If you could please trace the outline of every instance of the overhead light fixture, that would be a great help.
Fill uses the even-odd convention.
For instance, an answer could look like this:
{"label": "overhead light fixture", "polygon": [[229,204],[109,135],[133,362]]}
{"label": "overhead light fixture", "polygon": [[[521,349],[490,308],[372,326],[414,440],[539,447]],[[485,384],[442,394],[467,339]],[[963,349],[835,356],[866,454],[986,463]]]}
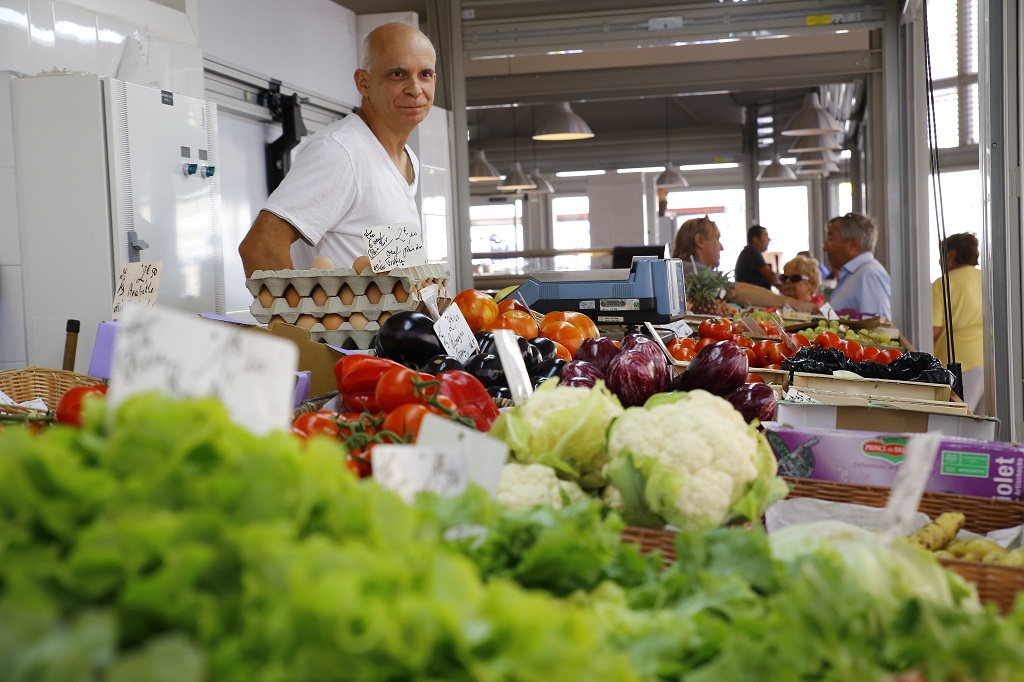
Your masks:
{"label": "overhead light fixture", "polygon": [[829,164],[830,163],[834,164],[838,162],[838,156],[835,152],[826,150],[820,150],[803,153],[799,155],[793,165],[800,166]]}
{"label": "overhead light fixture", "polygon": [[757,181],[766,181],[770,182],[777,181],[790,181],[798,179],[795,173],[790,167],[783,165],[777,152],[773,157],[770,163],[761,170],[757,177]]}
{"label": "overhead light fixture", "polygon": [[469,182],[495,182],[501,179],[501,176],[497,169],[488,161],[483,150],[477,150],[470,165],[469,174]]}
{"label": "overhead light fixture", "polygon": [[789,153],[801,153],[815,151],[840,151],[842,147],[839,140],[839,136],[834,134],[826,134],[822,135],[807,135],[798,137],[788,149]]}
{"label": "overhead light fixture", "polygon": [[678,189],[688,187],[689,183],[685,179],[674,167],[668,159],[671,157],[670,148],[670,139],[668,119],[669,102],[668,97],[664,97],[664,114],[665,136],[666,159],[665,170],[659,175],[655,181],[655,187],[663,189]]}
{"label": "overhead light fixture", "polygon": [[534,132],[532,139],[547,141],[566,141],[593,138],[594,134],[584,120],[572,111],[568,102],[561,102],[555,106],[554,110],[551,114]]}
{"label": "overhead light fixture", "polygon": [[823,176],[840,171],[838,166],[835,162],[823,164],[804,166],[797,169],[796,171],[797,175],[810,176]]}
{"label": "overhead light fixture", "polygon": [[530,193],[535,194],[550,194],[554,192],[554,189],[550,182],[542,176],[537,168],[534,168],[532,172],[528,175],[528,180],[533,182],[537,186],[532,190],[526,190]]}
{"label": "overhead light fixture", "polygon": [[512,107],[513,151],[513,157],[514,161],[511,170],[502,181],[498,184],[497,189],[504,192],[511,192],[519,190],[535,189],[536,184],[527,177],[523,171],[520,163],[518,160],[518,153],[516,115],[516,107]]}
{"label": "overhead light fixture", "polygon": [[556,172],[556,177],[561,178],[581,177],[592,176],[599,176],[605,174],[605,170],[582,170],[578,171],[564,171]]}
{"label": "overhead light fixture", "polygon": [[782,134],[789,136],[797,136],[831,134],[842,132],[842,128],[836,120],[821,106],[818,93],[813,91],[806,94],[802,107],[789,121]]}

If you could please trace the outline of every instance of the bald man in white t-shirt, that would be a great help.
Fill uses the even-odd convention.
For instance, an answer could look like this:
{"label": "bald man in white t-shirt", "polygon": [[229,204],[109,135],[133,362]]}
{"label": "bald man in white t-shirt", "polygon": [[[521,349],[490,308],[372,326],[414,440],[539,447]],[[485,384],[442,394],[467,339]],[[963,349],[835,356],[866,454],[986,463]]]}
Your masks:
{"label": "bald man in white t-shirt", "polygon": [[238,249],[247,277],[257,270],[293,269],[290,246],[300,238],[312,247],[312,257],[327,256],[339,267],[348,267],[360,255],[366,255],[361,233],[366,227],[420,220],[415,200],[419,177],[419,161],[406,143],[415,127],[427,116],[433,101],[436,81],[435,50],[426,35],[406,23],[390,23],[377,28],[366,37],[363,66],[355,72],[354,79],[362,99],[358,113],[335,122],[311,137],[296,157],[280,186],[273,191]]}

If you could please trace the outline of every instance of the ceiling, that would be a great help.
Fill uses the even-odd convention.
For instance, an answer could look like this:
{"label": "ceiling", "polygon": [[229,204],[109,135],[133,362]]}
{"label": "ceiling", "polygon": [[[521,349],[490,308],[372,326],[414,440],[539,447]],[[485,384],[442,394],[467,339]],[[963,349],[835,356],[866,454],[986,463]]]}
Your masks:
{"label": "ceiling", "polygon": [[[807,92],[818,90],[827,109],[844,124],[846,145],[855,144],[863,109],[866,75],[881,72],[881,52],[873,47],[884,12],[884,0],[757,0],[688,0],[461,0],[465,83],[470,150],[484,149],[489,159],[504,172],[514,158],[547,174],[564,170],[609,169],[664,164],[666,158],[679,165],[743,161],[745,134],[761,138],[760,160],[771,158],[773,127],[767,118],[754,126],[754,116],[775,118],[775,128],[783,126],[799,108]],[[570,142],[534,142],[529,135],[553,104],[566,100],[594,131],[594,139]],[[437,0],[335,0],[356,13],[416,11],[422,19],[437,15]],[[788,139],[775,136],[779,151],[785,153]]]}

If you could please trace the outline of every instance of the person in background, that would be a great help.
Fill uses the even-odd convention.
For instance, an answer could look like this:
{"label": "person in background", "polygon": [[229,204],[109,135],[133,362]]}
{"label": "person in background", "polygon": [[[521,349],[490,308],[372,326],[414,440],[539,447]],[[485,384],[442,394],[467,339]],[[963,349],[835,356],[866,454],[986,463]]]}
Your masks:
{"label": "person in background", "polygon": [[872,218],[852,212],[829,220],[823,249],[827,255],[831,266],[836,270],[838,278],[837,284],[829,299],[829,304],[838,314],[857,313],[868,315],[879,315],[891,320],[891,283],[889,274],[881,263],[874,258],[873,252],[877,238],[877,226]]}
{"label": "person in background", "polygon": [[364,228],[410,221],[421,222],[416,202],[419,174],[419,160],[406,144],[413,130],[425,119],[433,103],[436,80],[435,51],[428,37],[413,26],[403,23],[389,23],[372,30],[365,39],[363,65],[353,73],[361,99],[359,111],[323,128],[306,142],[279,187],[272,192],[238,249],[246,276],[257,270],[292,269],[291,245],[301,238],[313,247],[312,257],[327,256],[339,267],[349,267],[365,250],[362,234]]}
{"label": "person in background", "polygon": [[[722,249],[721,232],[715,222],[706,216],[687,220],[680,226],[674,239],[671,257],[682,259],[684,274],[691,274],[706,268],[716,269],[719,265]],[[742,282],[736,282],[728,297],[728,301],[742,305],[765,307],[782,307],[788,305],[797,310],[805,312],[814,312],[817,308],[816,304],[777,294],[758,286]]]}
{"label": "person in background", "polygon": [[813,257],[810,252],[805,250],[806,251],[799,251],[796,255],[805,257],[809,259],[814,259],[818,266],[821,280],[823,281],[830,278],[831,270],[821,261]]}
{"label": "person in background", "polygon": [[779,282],[776,274],[765,260],[762,254],[767,250],[770,240],[767,229],[759,225],[754,225],[747,231],[747,246],[742,250],[737,259],[734,272],[735,281],[748,283],[770,290],[772,286],[778,286]]}
{"label": "person in background", "polygon": [[798,255],[784,265],[783,274],[779,275],[780,285],[780,290],[783,295],[803,301],[811,302],[819,306],[826,300],[818,294],[821,283],[821,272],[817,260],[803,255]]}
{"label": "person in background", "polygon": [[[983,407],[984,389],[983,312],[981,271],[977,267],[979,260],[979,242],[976,236],[970,233],[959,233],[948,237],[940,243],[939,254],[944,254],[949,280],[949,304],[951,316],[955,358],[961,365],[965,403],[974,414],[979,414]],[[950,360],[947,345],[947,333],[942,280],[941,276],[932,283],[932,311],[934,354],[945,366]]]}

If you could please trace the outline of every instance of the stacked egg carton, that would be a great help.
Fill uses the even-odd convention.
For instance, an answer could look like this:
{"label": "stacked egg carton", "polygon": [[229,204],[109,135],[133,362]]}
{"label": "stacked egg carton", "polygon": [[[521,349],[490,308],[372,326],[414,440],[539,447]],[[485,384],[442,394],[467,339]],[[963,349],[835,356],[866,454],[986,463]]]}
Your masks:
{"label": "stacked egg carton", "polygon": [[439,284],[439,297],[445,297],[450,274],[440,263],[391,270],[388,274],[374,273],[367,268],[360,274],[351,268],[263,271],[259,270],[246,280],[246,286],[255,298],[249,310],[258,322],[265,325],[278,320],[308,329],[312,340],[351,350],[363,350],[371,348],[382,323],[394,312],[415,309],[420,303],[416,291],[432,284]]}

